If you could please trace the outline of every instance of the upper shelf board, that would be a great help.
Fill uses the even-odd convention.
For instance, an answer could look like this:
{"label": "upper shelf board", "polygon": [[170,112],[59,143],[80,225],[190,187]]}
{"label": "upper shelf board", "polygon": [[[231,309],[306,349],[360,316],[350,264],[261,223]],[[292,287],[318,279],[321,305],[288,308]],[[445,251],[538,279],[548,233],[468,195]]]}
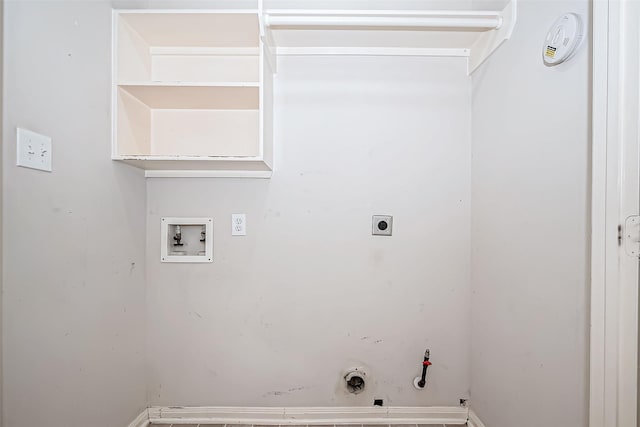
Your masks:
{"label": "upper shelf board", "polygon": [[426,29],[449,29],[454,30],[467,28],[475,30],[491,30],[501,27],[503,23],[502,11],[414,11],[380,10],[361,11],[345,10],[270,10],[266,12],[265,24],[269,27],[289,28],[312,27],[354,28],[359,27],[401,29],[405,28]]}
{"label": "upper shelf board", "polygon": [[516,0],[512,0],[502,11],[396,11],[378,10],[374,11],[350,10],[266,10],[264,17],[265,38],[268,45],[275,48],[276,54],[311,55],[406,55],[429,56],[468,56],[468,69],[469,75],[501,44],[511,36],[516,20]]}
{"label": "upper shelf board", "polygon": [[232,48],[259,47],[259,22],[257,10],[235,10],[203,11],[191,12],[170,10],[149,12],[142,10],[119,10],[119,16],[127,24],[151,47],[219,47]]}

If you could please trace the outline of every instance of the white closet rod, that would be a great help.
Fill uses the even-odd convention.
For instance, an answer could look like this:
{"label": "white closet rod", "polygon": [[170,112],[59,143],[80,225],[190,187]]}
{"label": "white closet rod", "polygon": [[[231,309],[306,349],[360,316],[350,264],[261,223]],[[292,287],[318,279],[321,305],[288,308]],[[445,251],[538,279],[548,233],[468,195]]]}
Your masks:
{"label": "white closet rod", "polygon": [[471,18],[457,17],[391,17],[369,16],[364,17],[354,16],[283,16],[265,15],[265,24],[270,27],[300,27],[309,26],[346,27],[405,27],[431,29],[449,29],[470,28],[491,30],[500,28],[502,21],[501,16]]}

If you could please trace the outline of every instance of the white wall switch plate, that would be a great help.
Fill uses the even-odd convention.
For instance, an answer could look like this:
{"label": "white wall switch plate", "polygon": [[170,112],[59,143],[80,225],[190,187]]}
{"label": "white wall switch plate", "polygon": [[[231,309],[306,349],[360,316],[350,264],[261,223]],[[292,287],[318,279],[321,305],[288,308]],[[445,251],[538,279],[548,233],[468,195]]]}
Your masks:
{"label": "white wall switch plate", "polygon": [[246,236],[246,214],[232,214],[232,229],[231,233],[235,236]]}
{"label": "white wall switch plate", "polygon": [[51,172],[52,170],[52,149],[51,138],[22,128],[17,128],[17,166]]}

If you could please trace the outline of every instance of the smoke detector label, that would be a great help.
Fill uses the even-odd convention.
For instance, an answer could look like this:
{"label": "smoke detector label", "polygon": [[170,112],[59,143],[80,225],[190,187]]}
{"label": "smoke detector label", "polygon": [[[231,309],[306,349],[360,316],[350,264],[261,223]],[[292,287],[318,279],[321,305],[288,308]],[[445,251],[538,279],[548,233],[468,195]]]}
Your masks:
{"label": "smoke detector label", "polygon": [[547,46],[545,54],[545,56],[552,58],[554,58],[555,54],[557,49],[555,47],[551,46]]}

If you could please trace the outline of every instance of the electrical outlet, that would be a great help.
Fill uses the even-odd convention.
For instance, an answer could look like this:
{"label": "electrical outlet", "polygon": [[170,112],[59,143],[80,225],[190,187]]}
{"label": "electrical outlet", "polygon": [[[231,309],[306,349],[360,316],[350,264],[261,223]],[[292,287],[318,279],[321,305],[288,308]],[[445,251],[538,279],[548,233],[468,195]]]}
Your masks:
{"label": "electrical outlet", "polygon": [[231,234],[235,236],[246,236],[246,214],[232,214],[232,229]]}
{"label": "electrical outlet", "polygon": [[25,129],[17,128],[17,166],[51,172],[52,170],[52,153],[51,138]]}
{"label": "electrical outlet", "polygon": [[372,219],[372,235],[390,236],[392,235],[392,231],[393,217],[389,215],[374,215]]}

